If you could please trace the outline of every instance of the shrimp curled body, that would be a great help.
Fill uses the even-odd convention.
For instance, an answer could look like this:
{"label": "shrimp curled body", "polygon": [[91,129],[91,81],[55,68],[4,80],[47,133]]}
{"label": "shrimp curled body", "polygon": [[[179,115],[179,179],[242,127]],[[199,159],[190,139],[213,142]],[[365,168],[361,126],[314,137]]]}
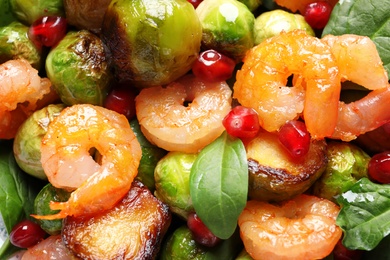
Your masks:
{"label": "shrimp curled body", "polygon": [[[243,66],[237,74],[237,80],[234,86],[234,96],[242,105],[254,108],[258,113],[263,128],[269,132],[276,131],[286,122],[297,118],[303,113],[307,128],[314,138],[319,139],[332,134],[336,125],[341,85],[338,68],[329,46],[322,42],[318,38],[311,36],[300,30],[295,30],[286,33],[284,32],[265,41],[251,49],[245,57]],[[292,74],[296,78],[293,87],[286,86],[288,79]]]}
{"label": "shrimp curled body", "polygon": [[38,71],[31,66],[26,60],[21,59],[19,60],[10,60],[0,65],[0,139],[10,139],[14,138],[19,127],[27,118],[31,114],[36,110],[55,100],[57,96],[51,88],[51,83],[49,79],[45,78],[40,78],[38,75]]}
{"label": "shrimp curled body", "polygon": [[[102,107],[85,104],[80,104],[65,108],[55,120],[49,125],[48,130],[42,141],[41,150],[41,162],[48,179],[53,186],[71,191],[74,190],[67,202],[51,202],[50,207],[54,210],[61,210],[58,214],[43,216],[33,216],[39,219],[50,219],[63,218],[69,215],[76,216],[92,214],[111,208],[128,192],[136,175],[141,157],[141,147],[126,118],[122,115]],[[89,153],[95,148],[101,156],[101,163],[96,162]]]}
{"label": "shrimp curled body", "polygon": [[240,235],[243,241],[246,251],[255,259],[293,260],[296,259],[303,260],[322,259],[329,255],[341,237],[342,231],[336,224],[336,218],[339,212],[339,207],[331,201],[313,196],[301,194],[293,199],[285,202],[280,205],[276,205],[260,201],[248,201],[245,208],[239,217],[238,222],[240,229]]}
{"label": "shrimp curled body", "polygon": [[[164,149],[170,151],[178,151],[190,153],[195,153],[220,136],[224,130],[222,123],[223,118],[227,115],[231,108],[231,90],[226,82],[208,83],[204,82],[192,75],[187,75],[170,84],[166,88],[160,86],[143,89],[136,98],[136,112],[142,131],[147,139],[151,142]],[[188,105],[183,104],[189,101]]]}

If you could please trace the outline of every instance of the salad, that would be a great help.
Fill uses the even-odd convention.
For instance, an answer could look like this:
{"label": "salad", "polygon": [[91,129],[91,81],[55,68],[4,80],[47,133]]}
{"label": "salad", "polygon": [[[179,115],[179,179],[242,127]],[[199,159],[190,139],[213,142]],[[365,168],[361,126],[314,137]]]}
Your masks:
{"label": "salad", "polygon": [[390,1],[337,0],[262,0],[108,0],[78,2],[67,0],[0,0],[0,236],[0,259],[373,259],[389,259],[390,225],[390,116],[388,109],[390,98],[390,27]]}

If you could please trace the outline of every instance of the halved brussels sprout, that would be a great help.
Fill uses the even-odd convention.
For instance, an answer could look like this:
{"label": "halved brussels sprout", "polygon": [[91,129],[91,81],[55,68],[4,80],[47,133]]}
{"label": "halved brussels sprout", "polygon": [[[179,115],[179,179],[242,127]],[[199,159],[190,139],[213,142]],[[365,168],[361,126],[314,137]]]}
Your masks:
{"label": "halved brussels sprout", "polygon": [[68,32],[64,38],[60,41],[58,45],[51,49],[46,60],[46,70],[48,78],[51,80],[54,88],[58,93],[63,103],[70,105],[84,103],[96,105],[102,105],[111,86],[112,76],[109,70],[102,42],[98,36],[86,30]]}
{"label": "halved brussels sprout", "polygon": [[42,50],[37,48],[33,42],[29,39],[28,34],[29,27],[17,21],[14,21],[8,25],[0,28],[0,63],[3,63],[9,60],[14,59],[24,59],[28,61],[35,69],[40,70],[42,63]]}
{"label": "halved brussels sprout", "polygon": [[30,116],[27,119],[19,128],[17,133],[14,139],[13,148],[15,159],[18,165],[22,170],[31,175],[40,179],[46,180],[47,178],[42,167],[41,160],[41,152],[40,150],[42,137],[46,134],[49,123],[66,107],[62,104],[53,104],[36,111]]}
{"label": "halved brussels sprout", "polygon": [[299,14],[294,14],[283,10],[278,9],[262,13],[256,18],[254,23],[254,27],[255,43],[256,45],[267,39],[279,34],[279,33],[283,31],[287,32],[295,29],[299,29],[304,30],[310,35],[314,36],[315,34],[313,30],[310,26],[305,20],[303,16]]}
{"label": "halved brussels sprout", "polygon": [[171,211],[186,219],[189,213],[194,210],[190,194],[190,186],[189,182],[191,169],[194,162],[197,157],[197,154],[190,154],[179,152],[170,152],[160,160],[157,165],[154,172],[155,182],[155,196],[165,203],[170,207]]}
{"label": "halved brussels sprout", "polygon": [[337,142],[329,142],[327,150],[328,163],[325,171],[320,178],[320,179],[315,182],[312,188],[313,194],[319,197],[325,198],[334,202],[337,204],[336,197],[347,190],[360,179],[364,177],[368,177],[367,168],[371,157],[360,148],[350,143],[342,142]]}
{"label": "halved brussels sprout", "polygon": [[13,12],[17,19],[21,21],[27,25],[31,25],[35,21],[43,16],[49,16],[53,15],[58,16],[64,16],[64,9],[62,0],[9,0],[10,2],[11,8]]}
{"label": "halved brussels sprout", "polygon": [[258,9],[261,5],[262,4],[262,0],[237,0],[243,3],[247,6],[249,10],[253,12]]}
{"label": "halved brussels sprout", "polygon": [[245,4],[235,0],[205,0],[200,3],[196,10],[202,25],[203,30],[202,43],[202,49],[213,49],[233,59],[237,62],[241,61],[245,55],[246,51],[253,47],[254,43],[254,25],[255,17]]}
{"label": "halved brussels sprout", "polygon": [[110,61],[116,77],[119,81],[129,81],[138,88],[167,84],[175,80],[189,71],[200,50],[202,31],[200,22],[192,4],[185,0],[112,0],[106,12],[102,27],[102,39],[107,47],[107,52],[110,57]]}

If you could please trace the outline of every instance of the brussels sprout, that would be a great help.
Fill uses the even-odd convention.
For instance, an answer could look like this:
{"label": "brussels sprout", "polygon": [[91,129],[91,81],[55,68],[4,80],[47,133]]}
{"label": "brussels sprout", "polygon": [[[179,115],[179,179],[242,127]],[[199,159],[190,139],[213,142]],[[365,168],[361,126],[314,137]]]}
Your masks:
{"label": "brussels sprout", "polygon": [[17,19],[28,25],[30,25],[39,18],[43,16],[48,16],[52,15],[59,16],[64,16],[63,0],[10,0],[11,9]]}
{"label": "brussels sprout", "polygon": [[327,151],[328,163],[326,170],[318,180],[313,184],[313,194],[319,197],[325,198],[334,202],[337,204],[336,197],[347,190],[360,179],[367,176],[367,169],[370,158],[362,149],[350,143],[342,142],[329,142]]}
{"label": "brussels sprout", "polygon": [[276,35],[283,31],[290,31],[296,29],[301,29],[306,31],[310,35],[314,36],[315,33],[308,23],[307,23],[302,15],[298,14],[294,14],[287,12],[283,10],[278,9],[262,13],[257,17],[254,23],[254,27],[255,43],[256,45],[262,42],[266,39]]}
{"label": "brussels sprout", "polygon": [[5,26],[6,26],[12,22],[17,20],[16,19],[16,18],[11,10],[11,8],[9,0],[1,0],[0,3],[0,27]]}
{"label": "brussels sprout", "polygon": [[22,58],[28,61],[35,69],[39,70],[41,68],[42,58],[42,50],[37,48],[29,38],[28,33],[29,27],[17,21],[15,21],[6,26],[0,28],[0,63],[3,63],[9,60],[14,59],[20,59]]}
{"label": "brussels sprout", "polygon": [[194,210],[190,194],[189,180],[191,168],[198,154],[188,154],[180,152],[170,152],[160,160],[157,165],[154,172],[155,182],[155,195],[170,207],[171,211],[186,219],[189,213]]}
{"label": "brussels sprout", "polygon": [[245,249],[243,249],[240,253],[235,259],[236,260],[253,260],[253,259]]}
{"label": "brussels sprout", "polygon": [[243,3],[247,6],[249,10],[253,12],[258,9],[261,5],[262,4],[262,0],[237,0]]}
{"label": "brussels sprout", "polygon": [[16,162],[21,169],[32,176],[45,180],[47,178],[44,172],[40,161],[41,157],[40,147],[42,138],[46,134],[48,125],[65,107],[63,104],[52,104],[34,112],[19,128],[14,140],[13,146],[13,150]]}
{"label": "brussels sprout", "polygon": [[70,105],[82,103],[97,105],[103,105],[104,100],[110,88],[112,77],[108,67],[102,41],[94,34],[86,30],[79,31],[69,31],[57,46],[51,49],[46,60],[46,70],[48,78],[51,80],[54,88],[58,93],[63,103]]}
{"label": "brussels sprout", "polygon": [[193,6],[187,0],[113,0],[106,11],[102,27],[102,39],[107,47],[107,52],[111,58],[110,62],[116,77],[119,81],[129,81],[139,88],[144,87],[167,84],[175,80],[189,71],[200,50],[202,31],[201,25]]}
{"label": "brussels sprout", "polygon": [[[50,201],[61,202],[67,201],[69,198],[71,193],[61,189],[56,188],[49,183],[48,182],[41,190],[36,197],[34,201],[34,210],[35,214],[40,215],[51,215],[59,212],[60,211],[50,210]],[[53,235],[59,234],[61,232],[62,224],[62,219],[57,219],[55,220],[38,220],[39,223],[42,229],[46,231],[48,234]]]}
{"label": "brussels sprout", "polygon": [[202,49],[213,49],[239,62],[245,55],[246,51],[254,46],[254,27],[255,17],[245,4],[235,0],[203,0],[196,9],[203,28],[202,45]]}
{"label": "brussels sprout", "polygon": [[138,169],[137,179],[141,181],[145,185],[149,188],[149,190],[153,192],[155,187],[154,170],[158,162],[161,158],[167,154],[167,151],[156,146],[150,143],[141,132],[140,127],[138,121],[135,119],[130,121],[130,125],[138,140],[141,146],[142,151],[142,155]]}

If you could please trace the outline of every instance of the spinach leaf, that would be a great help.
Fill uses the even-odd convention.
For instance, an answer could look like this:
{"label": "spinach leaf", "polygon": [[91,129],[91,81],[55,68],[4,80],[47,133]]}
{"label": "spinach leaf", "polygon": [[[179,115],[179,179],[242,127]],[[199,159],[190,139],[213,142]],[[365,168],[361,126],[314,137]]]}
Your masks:
{"label": "spinach leaf", "polygon": [[192,166],[190,176],[190,192],[194,207],[197,214],[207,227],[218,237],[222,239],[227,239],[233,234],[237,226],[238,215],[239,216],[246,204],[248,189],[248,170],[246,152],[243,144],[241,140],[230,136],[225,132],[212,143],[204,148],[200,153]]}
{"label": "spinach leaf", "polygon": [[341,227],[344,232],[343,244],[350,249],[371,250],[377,246],[383,238],[387,236],[390,232],[390,185],[378,184],[372,182],[366,178],[362,178],[357,182],[346,192],[342,194],[337,198],[337,202],[341,205],[341,209],[336,221],[337,225]]}
{"label": "spinach leaf", "polygon": [[322,36],[329,34],[337,35],[348,34],[355,34],[370,37],[376,45],[379,54],[388,73],[390,74],[390,12],[390,0],[340,0],[333,10],[329,21],[323,31]]}

